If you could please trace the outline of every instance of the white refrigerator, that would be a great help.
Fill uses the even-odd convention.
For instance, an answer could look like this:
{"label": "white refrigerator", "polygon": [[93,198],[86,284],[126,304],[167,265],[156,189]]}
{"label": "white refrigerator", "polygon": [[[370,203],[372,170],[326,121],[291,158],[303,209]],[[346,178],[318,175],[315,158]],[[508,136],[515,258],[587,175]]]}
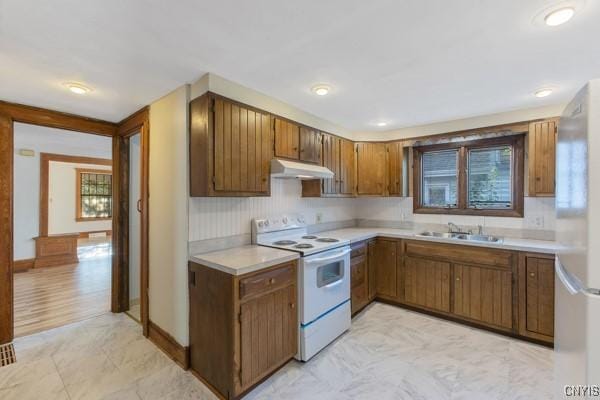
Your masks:
{"label": "white refrigerator", "polygon": [[559,122],[556,156],[556,197],[557,239],[561,246],[556,258],[555,309],[555,377],[557,398],[565,398],[573,389],[565,385],[582,385],[593,391],[600,385],[600,78],[589,82],[567,106]]}

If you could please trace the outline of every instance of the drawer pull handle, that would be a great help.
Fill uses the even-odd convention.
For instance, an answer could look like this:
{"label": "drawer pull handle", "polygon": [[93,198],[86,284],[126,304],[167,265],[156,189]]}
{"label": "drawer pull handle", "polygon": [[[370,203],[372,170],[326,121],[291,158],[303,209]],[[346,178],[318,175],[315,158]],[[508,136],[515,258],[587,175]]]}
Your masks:
{"label": "drawer pull handle", "polygon": [[460,278],[458,277],[457,276],[456,281],[460,281]]}
{"label": "drawer pull handle", "polygon": [[275,282],[275,278],[272,278],[269,280],[269,284],[273,285]]}
{"label": "drawer pull handle", "polygon": [[295,303],[290,303],[290,308],[293,309],[295,308]]}
{"label": "drawer pull handle", "polygon": [[531,277],[535,277],[535,273],[531,272],[530,275]]}

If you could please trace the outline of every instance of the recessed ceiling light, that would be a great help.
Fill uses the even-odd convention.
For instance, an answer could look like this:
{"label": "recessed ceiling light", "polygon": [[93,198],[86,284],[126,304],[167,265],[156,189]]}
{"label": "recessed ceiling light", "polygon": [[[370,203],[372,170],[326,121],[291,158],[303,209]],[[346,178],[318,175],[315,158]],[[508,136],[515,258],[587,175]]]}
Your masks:
{"label": "recessed ceiling light", "polygon": [[82,84],[73,82],[68,82],[64,84],[71,92],[79,95],[83,95],[88,93],[92,91],[92,89]]}
{"label": "recessed ceiling light", "polygon": [[324,96],[326,95],[330,92],[331,88],[329,85],[321,84],[319,84],[312,87],[312,91],[316,94],[320,96]]}
{"label": "recessed ceiling light", "polygon": [[571,19],[575,13],[575,9],[572,7],[565,7],[553,11],[546,15],[544,19],[546,25],[551,26],[557,26],[565,23]]}
{"label": "recessed ceiling light", "polygon": [[553,89],[549,88],[543,88],[538,90],[533,94],[537,97],[540,98],[541,98],[549,96],[553,91]]}
{"label": "recessed ceiling light", "polygon": [[382,122],[378,122],[375,124],[379,127],[383,127],[387,125],[387,122],[381,121]]}

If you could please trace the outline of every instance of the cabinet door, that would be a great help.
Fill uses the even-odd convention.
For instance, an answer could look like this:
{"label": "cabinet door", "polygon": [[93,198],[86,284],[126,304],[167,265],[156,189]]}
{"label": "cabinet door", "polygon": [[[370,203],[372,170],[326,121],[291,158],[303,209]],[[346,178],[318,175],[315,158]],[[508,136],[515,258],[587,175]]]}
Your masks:
{"label": "cabinet door", "polygon": [[385,195],[386,187],[386,145],[382,143],[357,143],[357,195],[377,195],[381,196]]}
{"label": "cabinet door", "polygon": [[274,128],[275,130],[275,156],[285,158],[299,160],[299,143],[300,127],[292,122],[278,118],[275,118]]}
{"label": "cabinet door", "polygon": [[306,162],[321,164],[321,149],[322,145],[321,140],[321,133],[314,129],[302,126],[300,129],[300,160]]}
{"label": "cabinet door", "polygon": [[552,337],[554,333],[554,260],[545,258],[529,257],[526,258],[526,290],[525,303],[526,309],[525,328],[527,332],[531,332]]}
{"label": "cabinet door", "polygon": [[272,146],[273,140],[269,114],[264,113],[221,99],[214,99],[214,191],[219,192],[231,192],[260,193],[264,194],[269,192],[269,166],[272,156]]}
{"label": "cabinet door", "polygon": [[446,262],[435,261],[407,256],[404,261],[404,287],[405,301],[415,305],[446,312],[450,312],[450,264]]}
{"label": "cabinet door", "polygon": [[454,295],[453,312],[459,316],[483,322],[500,327],[510,329],[512,328],[512,272],[508,270],[497,269],[475,266],[470,266],[454,264]]}
{"label": "cabinet door", "polygon": [[287,360],[291,359],[297,353],[297,329],[296,288],[292,285],[242,303],[240,317],[240,358],[241,368],[240,373],[242,390],[254,384]]}
{"label": "cabinet door", "polygon": [[354,194],[355,190],[355,155],[354,142],[344,139],[340,139],[340,194]]}
{"label": "cabinet door", "polygon": [[340,174],[340,139],[331,135],[323,134],[323,165],[329,169],[334,173],[334,177],[329,179],[323,179],[322,186],[322,194],[339,194],[340,190],[339,176]]}
{"label": "cabinet door", "polygon": [[557,123],[556,119],[538,122],[530,123],[529,130],[529,147],[528,151],[529,161],[529,196],[554,196],[555,192],[555,169],[556,151]]}
{"label": "cabinet door", "polygon": [[387,144],[388,160],[388,194],[391,196],[403,196],[403,146],[402,142],[393,143]]}
{"label": "cabinet door", "polygon": [[369,252],[369,268],[374,268],[373,278],[375,282],[374,284],[375,294],[393,298],[397,298],[397,277],[396,254],[396,246],[397,242],[393,240],[377,239]]}
{"label": "cabinet door", "polygon": [[351,261],[351,309],[353,314],[363,308],[368,302],[368,279],[367,256],[363,255],[353,258]]}

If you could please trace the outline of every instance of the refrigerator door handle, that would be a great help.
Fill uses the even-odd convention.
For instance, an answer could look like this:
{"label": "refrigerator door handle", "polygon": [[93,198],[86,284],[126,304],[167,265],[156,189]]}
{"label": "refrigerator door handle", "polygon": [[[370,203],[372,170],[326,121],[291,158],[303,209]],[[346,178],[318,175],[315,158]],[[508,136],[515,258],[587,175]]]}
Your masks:
{"label": "refrigerator door handle", "polygon": [[564,267],[560,261],[559,257],[557,255],[555,258],[555,271],[557,275],[570,294],[574,295],[580,293],[586,296],[591,297],[600,298],[600,290],[593,288],[588,288],[584,287],[580,280],[575,276],[569,273]]}

